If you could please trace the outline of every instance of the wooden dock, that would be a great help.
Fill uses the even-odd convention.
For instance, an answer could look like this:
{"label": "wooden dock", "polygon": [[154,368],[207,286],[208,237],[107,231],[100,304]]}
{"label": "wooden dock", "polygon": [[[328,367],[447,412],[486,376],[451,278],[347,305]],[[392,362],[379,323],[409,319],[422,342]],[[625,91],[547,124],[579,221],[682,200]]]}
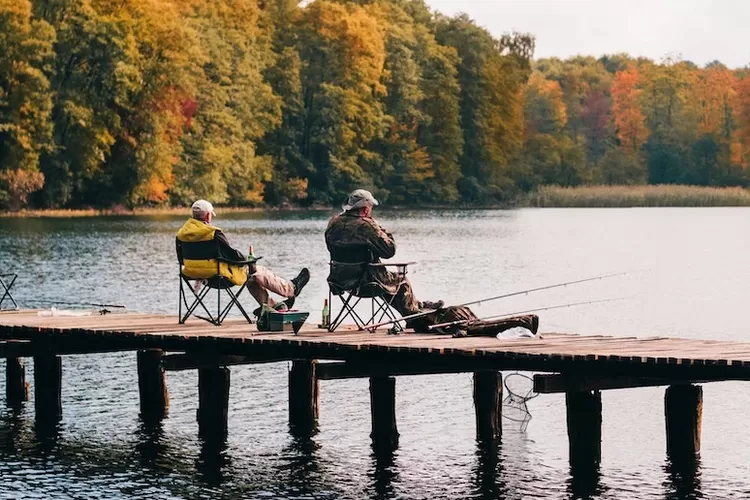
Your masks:
{"label": "wooden dock", "polygon": [[750,379],[750,342],[730,342],[657,337],[644,338],[542,333],[542,338],[500,339],[485,337],[453,338],[449,335],[405,333],[395,336],[383,330],[370,333],[347,328],[331,333],[308,324],[298,333],[261,333],[243,320],[228,320],[219,328],[196,319],[179,326],[176,317],[151,314],[114,314],[73,317],[63,316],[45,317],[32,310],[0,312],[0,357],[6,358],[7,404],[19,404],[29,397],[22,358],[34,358],[37,419],[55,420],[60,418],[61,356],[137,350],[141,414],[146,420],[166,417],[169,403],[165,371],[199,369],[199,428],[203,434],[226,435],[230,372],[228,366],[240,364],[293,361],[289,376],[289,417],[292,430],[313,433],[317,425],[319,380],[361,377],[370,379],[373,444],[395,446],[398,436],[395,415],[395,375],[474,372],[477,437],[487,441],[501,437],[502,371],[535,371],[534,388],[539,393],[565,392],[571,461],[599,462],[601,451],[601,390],[645,386],[668,386],[665,397],[667,452],[672,456],[694,456],[699,452],[702,391],[698,383]]}

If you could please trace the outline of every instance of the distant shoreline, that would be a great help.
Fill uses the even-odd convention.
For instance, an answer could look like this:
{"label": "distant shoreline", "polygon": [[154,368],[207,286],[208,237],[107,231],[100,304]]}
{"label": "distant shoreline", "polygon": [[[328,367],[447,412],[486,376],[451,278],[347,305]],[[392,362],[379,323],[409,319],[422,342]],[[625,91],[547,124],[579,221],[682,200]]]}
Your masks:
{"label": "distant shoreline", "polygon": [[664,184],[666,185],[643,185],[623,186],[605,185],[572,187],[544,186],[526,196],[519,205],[525,207],[550,208],[619,208],[642,207],[737,207],[750,206],[750,190],[740,187],[713,187]]}
{"label": "distant shoreline", "polygon": [[[384,205],[383,210],[470,210],[536,208],[619,208],[642,207],[741,207],[750,206],[750,189],[739,187],[713,187],[678,185],[637,185],[629,186],[596,185],[575,187],[543,186],[533,192],[519,196],[514,202],[504,205],[465,205],[393,206]],[[92,208],[74,209],[29,209],[16,212],[0,211],[0,218],[52,218],[163,215],[187,215],[190,207],[141,207],[132,209],[122,208],[96,209]],[[316,206],[312,207],[287,206],[283,207],[216,207],[218,213],[253,213],[295,211],[324,212],[337,211],[337,207]]]}

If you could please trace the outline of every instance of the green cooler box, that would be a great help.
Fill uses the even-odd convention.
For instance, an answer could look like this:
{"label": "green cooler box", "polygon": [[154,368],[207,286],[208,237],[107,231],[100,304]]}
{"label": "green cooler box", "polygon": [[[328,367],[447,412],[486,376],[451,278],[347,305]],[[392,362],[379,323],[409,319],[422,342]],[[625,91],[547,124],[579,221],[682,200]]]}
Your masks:
{"label": "green cooler box", "polygon": [[292,310],[290,311],[268,311],[261,315],[257,324],[258,331],[281,332],[293,331],[296,335],[309,316],[309,312],[304,312]]}

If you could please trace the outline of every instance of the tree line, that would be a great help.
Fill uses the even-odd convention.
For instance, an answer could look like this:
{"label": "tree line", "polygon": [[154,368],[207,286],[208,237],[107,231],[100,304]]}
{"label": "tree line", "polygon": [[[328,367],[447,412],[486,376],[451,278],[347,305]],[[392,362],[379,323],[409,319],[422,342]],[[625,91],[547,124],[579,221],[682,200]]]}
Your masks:
{"label": "tree line", "polygon": [[717,62],[702,69],[688,62],[668,60],[657,63],[625,55],[533,60],[533,36],[515,33],[495,38],[465,15],[449,17],[430,10],[422,0],[260,0],[0,0],[0,207],[45,207],[183,205],[200,196],[221,204],[245,206],[336,204],[354,187],[369,187],[390,204],[500,203],[542,184],[576,185],[591,183],[687,183],[713,185],[746,185],[750,143],[750,81],[744,70],[729,70]]}

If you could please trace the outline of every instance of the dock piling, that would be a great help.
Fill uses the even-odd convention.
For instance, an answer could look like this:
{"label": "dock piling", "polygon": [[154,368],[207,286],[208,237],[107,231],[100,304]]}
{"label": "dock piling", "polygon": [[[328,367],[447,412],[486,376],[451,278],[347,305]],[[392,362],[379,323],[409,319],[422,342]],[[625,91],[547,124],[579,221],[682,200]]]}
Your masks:
{"label": "dock piling", "polygon": [[61,357],[50,354],[41,354],[34,357],[34,380],[36,421],[57,422],[62,416],[61,391],[62,364]]}
{"label": "dock piling", "polygon": [[301,359],[293,360],[288,376],[289,418],[290,429],[294,434],[307,435],[316,432],[319,413],[319,381],[316,376],[317,360]]}
{"label": "dock piling", "polygon": [[165,351],[158,349],[149,349],[137,351],[137,364],[140,406],[142,419],[149,422],[154,422],[163,419],[168,414],[169,398],[164,369],[161,362]]}
{"label": "dock piling", "polygon": [[667,447],[667,453],[671,459],[676,460],[696,457],[700,452],[703,393],[702,387],[690,384],[668,386],[665,392],[665,412]]}
{"label": "dock piling", "polygon": [[601,435],[602,409],[601,392],[597,390],[578,392],[566,392],[567,427],[569,442],[569,461],[574,467],[587,466],[594,466],[601,462]]}
{"label": "dock piling", "polygon": [[501,411],[503,395],[502,378],[502,373],[497,371],[478,371],[474,373],[473,393],[476,419],[476,435],[478,440],[490,442],[499,439],[502,434],[502,411]]}
{"label": "dock piling", "polygon": [[199,368],[199,407],[197,411],[197,416],[200,437],[207,440],[225,439],[228,431],[228,407],[230,380],[230,370],[226,367]]}
{"label": "dock piling", "polygon": [[25,366],[23,362],[20,358],[6,358],[6,402],[9,407],[15,407],[28,400],[29,392],[29,385],[26,381],[25,374]]}
{"label": "dock piling", "polygon": [[374,447],[380,450],[394,449],[398,446],[399,436],[397,428],[395,410],[395,385],[396,381],[395,377],[387,376],[377,377],[370,377],[370,389],[371,411],[372,426],[371,437]]}

